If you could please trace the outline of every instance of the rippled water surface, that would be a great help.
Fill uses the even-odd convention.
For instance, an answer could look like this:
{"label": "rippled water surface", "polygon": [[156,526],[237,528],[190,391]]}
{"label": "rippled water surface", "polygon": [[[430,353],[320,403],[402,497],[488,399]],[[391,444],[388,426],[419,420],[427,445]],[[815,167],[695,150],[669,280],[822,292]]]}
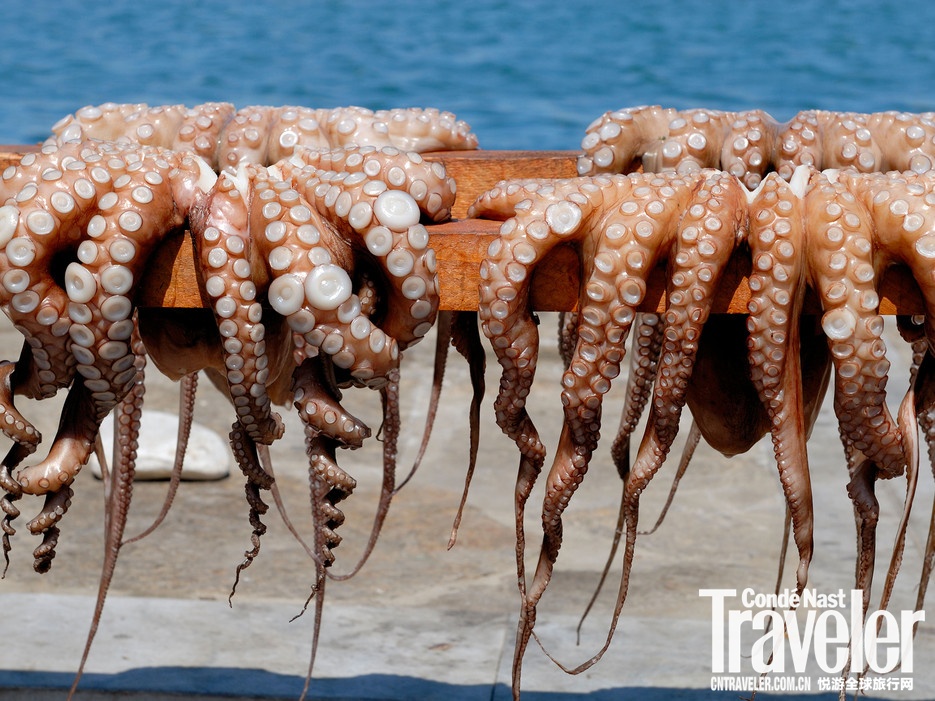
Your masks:
{"label": "rippled water surface", "polygon": [[484,0],[465,2],[359,2],[276,0],[252,3],[215,0],[162,0],[158,2],[79,2],[72,0],[6,0],[0,9],[0,143],[32,142],[46,137],[53,122],[83,105],[107,102],[187,103],[224,100],[237,104],[291,104],[324,107],[356,104],[367,107],[433,106],[449,110],[471,123],[485,148],[577,149],[587,125],[606,110],[647,103],[684,108],[701,106],[725,109],[763,108],[782,121],[805,108],[935,111],[935,44],[929,34],[935,23],[935,3],[888,2],[884,0],[750,2],[672,0],[568,3]]}

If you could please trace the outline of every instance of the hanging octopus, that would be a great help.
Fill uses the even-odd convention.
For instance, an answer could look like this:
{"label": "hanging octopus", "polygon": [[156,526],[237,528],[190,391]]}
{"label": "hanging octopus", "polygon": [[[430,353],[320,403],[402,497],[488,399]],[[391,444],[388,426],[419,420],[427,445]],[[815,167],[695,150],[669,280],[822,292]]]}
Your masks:
{"label": "hanging octopus", "polygon": [[158,106],[106,103],[99,106],[86,106],[52,126],[53,135],[47,142],[59,144],[90,138],[164,147],[179,151],[192,151],[207,161],[213,169],[234,168],[242,162],[270,165],[290,156],[298,148],[335,148],[343,146],[389,146],[406,151],[477,149],[477,138],[468,125],[450,113],[432,108],[402,108],[373,111],[355,106],[327,109],[287,106],[283,107],[253,106],[236,110],[230,103],[207,103],[190,108],[183,105]]}
{"label": "hanging octopus", "polygon": [[935,115],[886,112],[869,114],[822,111],[803,111],[785,124],[778,123],[762,110],[735,112],[699,109],[681,111],[657,106],[643,106],[605,113],[588,127],[581,146],[584,152],[578,159],[578,174],[623,173],[640,168],[654,172],[675,171],[685,174],[704,168],[719,168],[735,175],[750,189],[756,188],[768,172],[776,171],[784,180],[789,180],[798,165],[808,165],[819,169],[852,168],[865,173],[906,170],[922,174],[935,166]]}
{"label": "hanging octopus", "polygon": [[[18,512],[11,502],[22,494],[46,495],[45,507],[28,525],[31,532],[44,534],[44,542],[36,552],[36,569],[47,569],[54,554],[58,522],[67,510],[71,483],[92,451],[100,423],[128,392],[136,377],[135,356],[130,340],[134,330],[132,291],[142,276],[148,258],[164,236],[184,226],[185,214],[212,184],[215,176],[199,157],[158,150],[141,151],[127,147],[74,144],[25,156],[21,165],[3,173],[3,251],[0,257],[3,274],[1,306],[26,339],[19,361],[4,366],[3,412],[9,417],[4,432],[16,442],[0,469],[7,498],[3,499],[5,552],[9,547],[10,523]],[[49,397],[70,386],[58,434],[45,461],[21,469],[14,480],[11,473],[38,445],[39,435],[15,409],[12,396],[19,394],[38,399]]]}
{"label": "hanging octopus", "polygon": [[[387,146],[417,152],[438,149],[472,149],[477,147],[477,139],[467,124],[450,113],[430,108],[416,108],[373,111],[358,107],[315,110],[303,107],[249,107],[236,111],[229,103],[208,103],[189,108],[183,105],[157,106],[107,103],[99,106],[87,106],[59,121],[52,129],[54,133],[47,143],[61,144],[89,137],[120,142],[164,147],[180,151],[191,151],[202,157],[216,170],[222,167],[235,170],[240,163],[270,164],[289,156],[298,149],[353,145]],[[195,376],[182,374],[174,368],[162,367],[163,372],[181,381],[181,407],[190,407],[193,403]],[[177,458],[163,516],[177,487],[182,462]],[[215,384],[224,385],[223,375],[207,370]],[[400,184],[398,167],[387,173],[396,186]],[[182,411],[182,425],[191,425],[191,413]],[[416,195],[424,196],[425,183],[416,184]],[[285,519],[289,522],[273,484],[274,495]],[[150,345],[161,342],[160,338],[149,338]],[[163,314],[160,322],[168,324]],[[396,411],[392,404],[387,411]],[[441,355],[444,345],[437,352]]]}
{"label": "hanging octopus", "polygon": [[[271,168],[245,163],[218,177],[198,155],[120,143],[92,141],[45,147],[3,175],[2,232],[2,307],[27,339],[19,361],[3,365],[5,432],[16,442],[2,465],[4,547],[7,552],[22,494],[46,495],[46,505],[28,527],[45,538],[36,552],[36,569],[47,570],[54,553],[59,521],[69,507],[70,485],[92,451],[103,416],[125,400],[131,417],[141,399],[143,353],[175,380],[204,369],[230,396],[237,417],[231,430],[231,445],[246,480],[253,544],[237,574],[258,554],[265,505],[260,494],[274,482],[263,462],[265,447],[282,435],[282,423],[270,403],[294,403],[305,425],[311,475],[319,621],[325,567],[331,564],[343,515],[335,505],[353,491],[355,481],[336,464],[336,448],[359,446],[371,430],[341,407],[341,387],[366,386],[380,390],[384,400],[387,470],[394,465],[400,352],[422,338],[434,322],[438,300],[434,255],[423,222],[447,219],[454,199],[454,184],[441,166],[395,148],[353,147],[331,154],[297,149],[290,160]],[[199,273],[216,325],[157,326],[140,313],[138,342],[134,298],[148,260],[162,239],[188,226],[195,242]],[[46,460],[34,466],[19,467],[40,441],[38,433],[14,408],[13,396],[46,397],[69,387],[59,433]],[[133,469],[121,457],[113,476],[121,481],[107,518],[122,525],[107,547],[119,549]],[[367,555],[382,524],[394,484],[387,476]],[[129,424],[138,430],[138,412]]]}
{"label": "hanging octopus", "polygon": [[[935,238],[935,176],[909,173],[881,175],[818,171],[802,166],[787,183],[771,173],[752,194],[724,172],[590,177],[570,180],[502,183],[473,204],[472,215],[507,219],[482,266],[480,317],[503,370],[495,407],[498,424],[517,443],[521,456],[517,485],[517,567],[523,600],[514,659],[514,695],[518,695],[522,657],[535,623],[536,606],[549,581],[562,539],[561,515],[587,471],[600,429],[602,398],[621,369],[623,345],[659,261],[668,260],[668,290],[661,345],[652,386],[649,421],[635,461],[626,476],[623,516],[626,541],[621,585],[607,644],[625,599],[638,525],[639,499],[671,448],[682,407],[687,403],[704,439],[726,455],[742,452],[770,432],[799,556],[796,588],[804,587],[812,554],[813,513],[805,442],[832,369],[834,373],[835,407],[852,477],[848,489],[859,517],[860,545],[856,586],[870,592],[877,508],[872,482],[903,474],[912,462],[915,438],[890,416],[884,400],[888,370],[878,311],[880,275],[891,264],[905,265],[922,288],[927,307],[924,335],[932,343],[930,239]],[[538,335],[528,304],[528,282],[537,264],[560,242],[578,247],[583,271],[574,349],[561,383],[565,422],[546,486],[542,512],[543,540],[535,576],[528,584],[523,567],[525,501],[544,462],[545,450],[524,404],[535,373]],[[708,315],[720,272],[742,239],[750,249],[751,266],[749,315]],[[801,312],[806,285],[816,290],[823,312],[819,324]],[[739,362],[750,366],[749,379],[735,372]],[[606,647],[575,671],[582,671],[599,659]],[[888,571],[888,581],[895,577],[898,561]],[[715,353],[707,335],[718,338]]]}
{"label": "hanging octopus", "polygon": [[[585,152],[578,160],[578,171],[583,175],[634,170],[689,173],[701,167],[719,167],[729,171],[751,189],[761,184],[765,174],[775,171],[787,182],[799,164],[825,168],[848,168],[868,173],[890,170],[910,170],[916,173],[928,172],[935,156],[935,125],[932,113],[916,114],[889,112],[870,114],[805,111],[782,126],[760,110],[733,113],[701,109],[681,111],[652,107],[638,107],[607,113],[591,125],[581,145]],[[622,475],[629,467],[629,438],[641,411],[629,411],[646,403],[644,397],[629,395],[611,456]],[[696,417],[669,496],[657,523],[661,522],[700,436]],[[632,361],[641,374],[654,371],[653,359],[641,354]],[[573,336],[576,320],[571,312],[563,332]],[[822,366],[817,359],[805,363],[806,370]],[[617,548],[615,539],[610,558]],[[656,335],[664,331],[657,325]]]}

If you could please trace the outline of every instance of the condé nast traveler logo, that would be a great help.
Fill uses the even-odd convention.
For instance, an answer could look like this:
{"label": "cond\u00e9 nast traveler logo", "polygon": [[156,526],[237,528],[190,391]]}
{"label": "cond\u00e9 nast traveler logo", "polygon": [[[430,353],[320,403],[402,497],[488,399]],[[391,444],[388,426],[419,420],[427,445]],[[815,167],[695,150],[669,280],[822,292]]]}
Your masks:
{"label": "cond\u00e9 nast traveler logo", "polygon": [[[836,680],[818,678],[819,690],[833,690],[841,684],[857,685],[867,670],[882,676],[898,671],[903,678],[894,682],[900,688],[910,688],[913,669],[913,630],[916,624],[925,620],[925,611],[895,611],[877,610],[864,617],[862,591],[840,589],[830,594],[807,588],[800,593],[793,590],[767,594],[748,588],[739,592],[735,589],[699,589],[699,596],[711,599],[711,670],[713,675],[756,674],[748,677],[712,677],[712,687],[750,690],[782,688],[809,691],[811,677],[805,677],[807,671],[833,675]],[[845,681],[848,674],[857,675]]]}

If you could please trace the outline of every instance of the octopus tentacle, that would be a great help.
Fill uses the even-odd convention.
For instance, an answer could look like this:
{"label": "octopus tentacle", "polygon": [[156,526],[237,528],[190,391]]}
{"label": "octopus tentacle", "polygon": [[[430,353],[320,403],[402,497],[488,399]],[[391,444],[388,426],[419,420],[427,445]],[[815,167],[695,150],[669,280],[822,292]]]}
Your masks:
{"label": "octopus tentacle", "polygon": [[333,564],[335,557],[332,550],[340,544],[341,538],[335,531],[344,521],[345,517],[342,511],[336,505],[351,494],[356,485],[356,481],[337,465],[335,454],[337,442],[319,433],[312,423],[308,422],[305,427],[307,452],[310,462],[309,478],[311,485],[313,520],[315,524],[315,551],[318,557],[319,566],[329,567]]}
{"label": "octopus tentacle", "polygon": [[905,462],[898,429],[885,405],[885,387],[889,364],[885,357],[885,345],[882,339],[883,319],[877,312],[879,298],[874,286],[875,276],[872,242],[874,238],[871,219],[867,211],[841,183],[833,183],[826,174],[816,175],[813,187],[820,191],[806,200],[807,215],[811,224],[809,235],[816,242],[809,246],[810,256],[809,264],[814,288],[818,291],[824,312],[821,324],[829,342],[835,365],[835,409],[844,439],[874,464],[883,476],[902,474]]}
{"label": "octopus tentacle", "polygon": [[159,513],[150,525],[134,537],[123,540],[124,545],[139,541],[151,534],[162,524],[171,508],[181,480],[182,471],[193,422],[198,376],[194,371],[183,376],[180,381],[179,420],[176,445],[176,451],[165,498]]}
{"label": "octopus tentacle", "polygon": [[567,370],[571,360],[577,340],[577,333],[578,317],[576,311],[561,311],[559,314],[558,325],[558,346],[559,356],[562,362],[563,370]]}
{"label": "octopus tentacle", "polygon": [[[256,222],[263,215],[256,212],[261,208],[261,193],[275,193],[270,189],[250,187],[248,167],[243,167],[237,177],[223,172],[202,208],[192,213],[191,224],[196,248],[203,270],[211,272],[204,281],[205,290],[212,301],[212,310],[224,341],[224,360],[229,392],[240,422],[251,440],[267,445],[282,436],[284,427],[278,414],[271,409],[265,382],[270,374],[261,305],[258,299],[253,264]],[[279,207],[276,201],[269,205]]]}
{"label": "octopus tentacle", "polygon": [[[644,531],[638,531],[637,535],[651,535],[657,531],[662,524],[672,504],[680,482],[685,474],[696,449],[702,437],[702,432],[697,422],[692,421],[686,441],[667,497],[653,526]],[[618,526],[615,530],[615,538],[619,538],[618,531],[622,533],[623,518],[621,509],[621,516],[618,522]],[[608,560],[609,564],[613,557]]]}
{"label": "octopus tentacle", "polygon": [[398,439],[400,431],[399,402],[399,371],[395,369],[388,372],[386,384],[380,389],[383,411],[383,423],[381,429],[383,444],[383,478],[380,495],[369,537],[362,553],[357,562],[348,572],[338,575],[328,572],[329,578],[340,581],[347,580],[357,574],[366,563],[373,551],[386,519],[391,501],[396,492],[395,476],[398,452]]}
{"label": "octopus tentacle", "polygon": [[626,387],[624,408],[611,450],[611,456],[619,474],[623,480],[629,471],[629,458],[630,438],[638,423],[652,392],[652,385],[663,343],[664,327],[658,314],[642,313],[637,318],[637,327],[631,343],[629,372]]}
{"label": "octopus tentacle", "polygon": [[31,354],[28,343],[24,345],[20,360],[15,363],[8,361],[0,362],[0,431],[9,438],[18,444],[29,447],[31,452],[35,450],[41,440],[41,435],[35,428],[15,407],[13,402],[16,391],[16,386],[20,384],[15,381],[15,376],[22,367],[30,365]]}
{"label": "octopus tentacle", "polygon": [[748,322],[748,354],[752,381],[768,415],[776,462],[791,521],[792,533],[800,557],[796,576],[797,591],[801,592],[806,585],[813,548],[814,515],[806,445],[810,416],[806,414],[801,362],[800,320],[805,288],[805,219],[801,175],[791,188],[777,176],[768,176],[750,209],[751,226],[748,238],[753,266],[749,282],[751,293]]}
{"label": "octopus tentacle", "polygon": [[370,428],[360,420],[349,413],[340,405],[340,393],[337,389],[333,371],[324,360],[309,358],[294,373],[294,402],[300,417],[310,430],[314,430],[329,436],[338,441],[341,445],[352,448],[360,447],[371,434]]}
{"label": "octopus tentacle", "polygon": [[480,432],[480,411],[486,388],[484,376],[486,368],[486,357],[479,335],[477,312],[455,312],[452,324],[452,343],[460,354],[467,360],[473,392],[469,413],[469,422],[470,444],[468,466],[465,473],[465,480],[461,499],[453,523],[447,546],[449,550],[455,545],[470,485],[476,465]]}
{"label": "octopus tentacle", "polygon": [[[900,334],[912,346],[912,363],[910,369],[910,385],[915,393],[917,421],[927,446],[930,466],[935,475],[935,414],[935,384],[931,370],[933,359],[923,327],[924,317],[897,316],[897,323]],[[916,609],[922,611],[932,571],[935,567],[935,503],[933,503],[929,523],[928,533],[921,570],[916,602]],[[909,436],[913,435],[911,431],[904,431],[904,435]]]}
{"label": "octopus tentacle", "polygon": [[260,552],[260,539],[267,529],[261,518],[268,510],[268,505],[263,501],[261,491],[270,489],[274,478],[261,466],[257,450],[257,444],[240,424],[235,422],[230,433],[230,444],[239,467],[246,478],[245,487],[246,499],[250,508],[249,521],[253,529],[251,536],[252,548],[244,552],[244,560],[236,567],[234,580],[228,599],[230,605],[243,570],[250,566]]}
{"label": "octopus tentacle", "polygon": [[[500,237],[489,246],[487,259],[480,266],[479,316],[485,334],[491,342],[502,369],[499,391],[494,403],[496,420],[502,431],[517,444],[521,455],[515,490],[516,563],[518,584],[521,596],[526,599],[524,514],[526,502],[545,459],[545,451],[533,422],[526,409],[526,399],[535,374],[538,343],[538,325],[528,309],[528,287],[521,284],[529,275],[533,266],[565,238],[573,239],[580,235],[583,222],[597,205],[584,196],[576,203],[562,198],[575,188],[568,182],[544,185],[541,194],[535,181],[522,184],[502,184],[479,198],[469,210],[469,216],[516,213],[516,217],[501,225]],[[530,608],[523,605],[517,634],[517,650],[514,655],[514,693],[518,693],[518,669],[528,638]],[[537,194],[526,207],[527,194]]]}
{"label": "octopus tentacle", "polygon": [[1,539],[4,561],[4,569],[0,579],[5,576],[10,563],[9,554],[12,548],[10,539],[16,532],[11,523],[22,513],[13,503],[22,497],[22,487],[13,477],[12,472],[31,452],[28,447],[15,443],[8,452],[0,466],[0,487],[5,491],[0,500],[0,508],[3,512],[3,518],[0,524],[3,534]]}
{"label": "octopus tentacle", "polygon": [[924,398],[916,390],[928,383],[932,372],[931,361],[927,362],[923,358],[900,405],[898,415],[904,443],[904,450],[906,457],[906,493],[902,515],[899,522],[878,610],[886,610],[888,606],[902,562],[909,519],[917,488],[919,469],[919,445],[918,436],[919,426],[918,417],[922,412]]}
{"label": "octopus tentacle", "polygon": [[394,492],[399,492],[414,476],[421,464],[428,446],[438,409],[447,360],[448,348],[452,340],[452,329],[453,319],[456,313],[449,311],[439,311],[436,322],[436,341],[431,390],[428,406],[425,426],[416,457],[408,473],[394,488]]}
{"label": "octopus tentacle", "polygon": [[114,446],[114,462],[106,483],[105,494],[106,507],[105,516],[105,553],[96,601],[81,660],[69,693],[69,698],[73,697],[81,680],[93,642],[99,626],[106,599],[114,574],[120,550],[124,543],[123,538],[131,500],[140,426],[141,412],[145,387],[144,381],[146,360],[145,351],[138,333],[134,333],[132,343],[136,375],[131,389],[118,404],[115,417]]}

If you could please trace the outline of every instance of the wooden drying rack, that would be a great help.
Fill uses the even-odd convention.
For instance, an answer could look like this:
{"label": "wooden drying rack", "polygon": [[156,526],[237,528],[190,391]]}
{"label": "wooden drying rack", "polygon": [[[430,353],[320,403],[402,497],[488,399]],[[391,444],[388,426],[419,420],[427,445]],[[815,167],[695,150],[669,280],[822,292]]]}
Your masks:
{"label": "wooden drying rack", "polygon": [[[478,270],[489,244],[498,234],[500,222],[466,219],[467,209],[476,197],[503,179],[575,177],[578,151],[490,151],[479,150],[424,153],[426,160],[442,162],[457,184],[457,197],[450,222],[428,227],[431,244],[437,255],[441,310],[472,310],[477,308]],[[195,272],[191,239],[185,235],[167,240],[155,254],[153,263],[144,280],[137,301],[140,306],[170,308],[204,307]],[[580,264],[575,251],[569,246],[559,246],[537,267],[532,279],[531,304],[536,311],[567,311],[576,308],[580,276]],[[880,314],[922,314],[922,299],[917,284],[903,267],[892,267],[884,274],[880,289]],[[746,255],[738,254],[732,258],[712,308],[715,313],[746,313],[750,291],[747,284],[750,262]],[[661,268],[651,279],[641,311],[661,311],[664,307],[665,278]],[[17,163],[24,153],[38,150],[39,146],[0,146],[0,170]],[[806,299],[806,311],[820,312],[816,298]]]}

